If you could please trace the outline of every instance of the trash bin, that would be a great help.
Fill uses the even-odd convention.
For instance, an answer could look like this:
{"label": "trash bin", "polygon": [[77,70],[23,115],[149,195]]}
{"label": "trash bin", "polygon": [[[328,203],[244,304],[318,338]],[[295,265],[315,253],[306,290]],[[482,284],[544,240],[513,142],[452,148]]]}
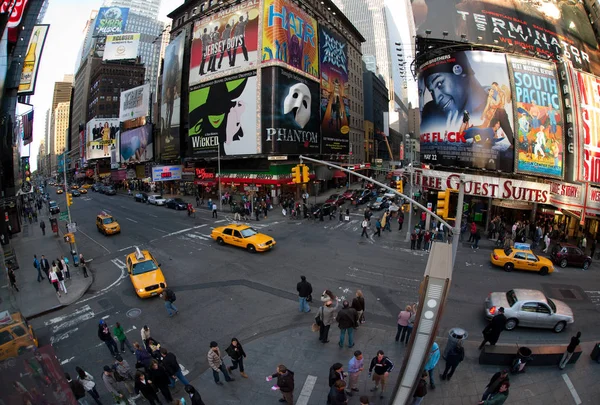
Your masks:
{"label": "trash bin", "polygon": [[453,328],[449,331],[449,335],[448,339],[447,344],[443,352],[443,358],[446,359],[447,354],[456,346],[458,341],[462,341],[466,340],[468,336],[468,332],[461,328]]}
{"label": "trash bin", "polygon": [[518,349],[516,358],[513,361],[511,369],[511,373],[520,373],[524,372],[527,363],[533,360],[532,356],[532,352],[530,348],[523,346]]}

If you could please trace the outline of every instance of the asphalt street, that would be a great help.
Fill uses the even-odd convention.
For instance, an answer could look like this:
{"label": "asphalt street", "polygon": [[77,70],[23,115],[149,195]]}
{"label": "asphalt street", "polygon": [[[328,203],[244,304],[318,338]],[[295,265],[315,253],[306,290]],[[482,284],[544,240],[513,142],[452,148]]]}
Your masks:
{"label": "asphalt street", "polygon": [[[216,220],[207,209],[197,209],[196,218],[189,218],[185,212],[133,202],[133,198],[121,195],[109,196],[91,192],[75,199],[71,211],[78,228],[76,235],[78,248],[88,259],[93,258],[95,280],[90,290],[76,303],[61,311],[34,319],[32,323],[43,344],[52,342],[65,370],[74,373],[74,366],[80,366],[99,378],[102,366],[111,360],[108,350],[97,336],[98,321],[102,318],[112,325],[118,321],[123,325],[131,342],[140,340],[140,327],[150,325],[153,337],[177,355],[181,364],[196,378],[207,369],[206,354],[210,340],[218,341],[224,350],[232,336],[248,342],[312,323],[312,316],[298,313],[295,286],[302,274],[312,283],[316,296],[327,287],[343,298],[351,299],[359,288],[365,293],[366,319],[369,324],[394,328],[397,314],[405,305],[416,301],[427,259],[427,252],[408,250],[404,232],[397,232],[397,224],[380,237],[360,238],[361,211],[352,212],[350,222],[297,220],[286,219],[276,210],[266,219],[251,222],[258,230],[274,237],[278,244],[271,252],[251,254],[241,249],[218,245],[209,238],[211,228],[229,223],[234,215],[220,211]],[[470,333],[469,340],[479,340],[484,327],[483,306],[487,293],[515,288],[532,288],[544,291],[548,296],[564,300],[574,309],[576,323],[561,334],[546,330],[519,328],[501,335],[500,342],[539,343],[567,343],[571,333],[580,329],[583,341],[600,340],[600,289],[599,264],[593,264],[587,272],[576,268],[560,269],[548,276],[516,271],[508,273],[489,265],[490,247],[473,251],[466,243],[460,245],[449,298],[438,335],[446,336],[451,327],[462,327]],[[170,287],[176,292],[179,315],[169,319],[161,300],[156,299],[140,300],[135,294],[125,270],[125,256],[133,251],[135,246],[149,250],[158,259]],[[95,217],[101,210],[112,214],[121,224],[122,234],[105,237],[96,230]],[[65,197],[50,190],[51,197],[65,210]],[[127,354],[127,359],[134,363],[133,356]]]}

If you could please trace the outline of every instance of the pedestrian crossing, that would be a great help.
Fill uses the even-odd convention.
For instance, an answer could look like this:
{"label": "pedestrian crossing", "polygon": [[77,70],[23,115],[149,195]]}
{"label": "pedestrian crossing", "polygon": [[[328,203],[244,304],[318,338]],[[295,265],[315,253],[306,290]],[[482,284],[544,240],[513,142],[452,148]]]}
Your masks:
{"label": "pedestrian crossing", "polygon": [[592,305],[593,303],[600,312],[600,291],[584,291],[592,303]]}

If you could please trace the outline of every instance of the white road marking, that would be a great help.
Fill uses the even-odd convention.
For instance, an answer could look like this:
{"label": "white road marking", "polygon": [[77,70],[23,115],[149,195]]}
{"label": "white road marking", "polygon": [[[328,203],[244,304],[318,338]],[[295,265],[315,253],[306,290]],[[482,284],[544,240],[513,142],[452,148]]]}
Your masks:
{"label": "white road marking", "polygon": [[150,216],[156,218],[158,218],[158,216],[151,214],[147,214]]}
{"label": "white road marking", "polygon": [[125,219],[126,219],[134,223],[138,223],[138,221],[136,221],[130,218],[126,217]]}
{"label": "white road marking", "polygon": [[226,221],[226,219],[222,219],[224,220],[218,220],[214,222],[216,223],[221,223]]}
{"label": "white road marking", "polygon": [[101,318],[102,319],[104,320],[110,317],[110,315],[106,315]]}
{"label": "white road marking", "polygon": [[[359,269],[355,267],[349,266],[348,269],[353,273],[365,273],[374,276],[378,276],[396,278],[416,283],[420,283],[422,281],[421,280],[403,277],[399,276],[384,274],[382,273],[365,270]],[[354,274],[348,274],[346,275],[353,276],[355,275]]]}
{"label": "white road marking", "polygon": [[153,228],[155,230],[165,233],[167,233],[167,231],[161,230],[163,229]]}
{"label": "white road marking", "polygon": [[66,359],[60,362],[60,365],[63,365],[68,363],[74,359],[76,357],[72,357],[68,359]]}
{"label": "white road marking", "polygon": [[193,234],[187,234],[186,236],[190,237],[191,238],[204,240],[204,241],[208,240],[207,238],[201,235],[195,234],[191,233]]}
{"label": "white road marking", "polygon": [[165,235],[161,236],[164,238],[180,234],[186,232],[196,229],[201,228],[207,226],[207,224],[204,224],[190,228],[183,229],[175,232],[169,233]]}
{"label": "white road marking", "polygon": [[570,379],[566,373],[565,372],[562,376],[571,394],[572,395],[576,405],[580,405],[582,402],[572,383]]}
{"label": "white road marking", "polygon": [[58,335],[55,335],[51,336],[50,341],[51,345],[53,345],[65,339],[69,338],[70,334],[74,333],[74,332],[78,331],[78,328],[75,328]]}
{"label": "white road marking", "polygon": [[49,326],[57,323],[62,322],[66,319],[91,311],[91,307],[88,305],[83,306],[83,307],[76,309],[73,313],[53,318],[45,322],[44,323],[45,326]]}
{"label": "white road marking", "polygon": [[129,246],[118,250],[119,252],[131,249],[132,247],[133,249],[133,246]]}
{"label": "white road marking", "polygon": [[104,249],[109,253],[111,253],[111,251],[105,247],[105,246],[98,242],[96,240],[92,238],[81,230],[78,226],[77,231],[85,236]]}
{"label": "white road marking", "polygon": [[[77,312],[58,318],[63,318],[57,323],[51,323],[46,326],[51,326],[50,329],[53,334],[63,330],[71,328],[78,324],[94,318],[96,314],[88,307],[90,309],[85,312]],[[58,319],[57,317],[53,319]]]}
{"label": "white road marking", "polygon": [[111,211],[107,209],[103,209],[102,211],[103,211],[110,214]]}
{"label": "white road marking", "polygon": [[77,302],[81,303],[86,302],[90,300],[95,299],[104,294],[114,287],[121,283],[123,279],[128,277],[126,265],[119,259],[112,259],[113,264],[118,267],[121,271],[120,276],[111,284],[92,296],[79,301]]}
{"label": "white road marking", "polygon": [[306,379],[300,394],[297,401],[296,400],[296,405],[307,405],[316,384],[317,378],[316,376],[308,375]]}
{"label": "white road marking", "polygon": [[137,329],[135,326],[132,326],[132,328],[125,331],[125,333],[128,333]]}
{"label": "white road marking", "polygon": [[189,370],[188,370],[181,364],[179,364],[180,367],[183,375],[186,376],[188,373],[189,375]]}

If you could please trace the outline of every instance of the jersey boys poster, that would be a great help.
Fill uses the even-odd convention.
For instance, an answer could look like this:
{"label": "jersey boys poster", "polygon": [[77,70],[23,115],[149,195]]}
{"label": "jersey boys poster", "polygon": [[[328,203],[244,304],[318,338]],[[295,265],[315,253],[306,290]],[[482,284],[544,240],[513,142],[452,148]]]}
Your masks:
{"label": "jersey boys poster", "polygon": [[194,24],[191,52],[189,85],[193,86],[208,79],[213,74],[239,68],[246,68],[256,64],[258,55],[258,20],[260,8],[258,0],[252,0],[237,4],[225,10],[217,12],[199,21]]}
{"label": "jersey boys poster", "polygon": [[262,153],[282,153],[286,154],[319,153],[320,149],[319,84],[305,77],[278,67],[270,67],[262,70],[261,89],[262,100],[272,100],[271,104],[263,102],[262,119]]}
{"label": "jersey boys poster", "polygon": [[563,178],[564,129],[558,79],[554,64],[549,62],[527,58],[507,56],[509,70],[511,75],[516,127],[515,158],[515,171],[520,173]]}
{"label": "jersey boys poster", "polygon": [[322,153],[329,153],[348,154],[349,148],[349,131],[350,109],[348,95],[349,91],[348,84],[348,52],[347,41],[322,26],[319,29],[319,45],[321,88],[321,117]]}
{"label": "jersey boys poster", "polygon": [[256,122],[257,109],[256,105],[257,80],[255,71],[251,71],[209,82],[200,88],[190,92],[189,109],[189,136],[188,147],[190,151],[189,156],[217,156],[220,152],[220,156],[252,154],[258,154]]}
{"label": "jersey boys poster", "polygon": [[316,20],[294,3],[288,0],[265,0],[262,25],[263,31],[263,44],[262,61],[278,60],[284,62],[293,67],[301,70],[317,78],[319,77],[318,67],[319,63],[318,52],[318,36]]}
{"label": "jersey boys poster", "polygon": [[421,140],[421,162],[437,165],[480,168],[513,172],[513,154],[514,142],[511,91],[505,57],[503,54],[479,51],[467,51],[443,55],[425,62],[419,69],[418,73],[420,102],[423,106],[420,130]]}
{"label": "jersey boys poster", "polygon": [[580,177],[581,181],[600,183],[600,78],[576,70],[574,73],[576,80],[574,80],[575,92],[579,99],[578,105],[576,109],[579,122],[579,138],[583,143],[583,153],[580,160],[582,171]]}

